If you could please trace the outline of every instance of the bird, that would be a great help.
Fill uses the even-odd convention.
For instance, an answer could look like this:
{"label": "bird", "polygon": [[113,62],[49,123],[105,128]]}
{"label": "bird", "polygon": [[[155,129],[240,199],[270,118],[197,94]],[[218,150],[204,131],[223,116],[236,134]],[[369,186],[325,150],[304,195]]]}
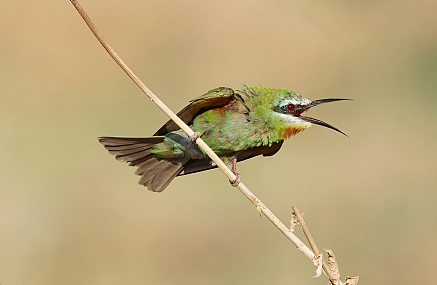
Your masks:
{"label": "bird", "polygon": [[131,166],[137,167],[135,174],[140,176],[139,183],[154,192],[162,192],[175,177],[199,172],[212,169],[217,167],[195,142],[198,136],[223,160],[237,177],[231,184],[237,185],[240,177],[236,169],[236,163],[261,155],[271,156],[277,153],[285,140],[305,130],[314,124],[329,128],[347,136],[344,132],[333,126],[320,120],[302,115],[306,111],[315,106],[326,103],[352,99],[340,98],[333,98],[310,100],[289,89],[244,85],[240,91],[225,87],[216,88],[193,100],[177,114],[196,134],[190,137],[171,120],[162,126],[153,136],[136,138],[124,137],[98,137],[99,141],[117,160],[127,162]]}

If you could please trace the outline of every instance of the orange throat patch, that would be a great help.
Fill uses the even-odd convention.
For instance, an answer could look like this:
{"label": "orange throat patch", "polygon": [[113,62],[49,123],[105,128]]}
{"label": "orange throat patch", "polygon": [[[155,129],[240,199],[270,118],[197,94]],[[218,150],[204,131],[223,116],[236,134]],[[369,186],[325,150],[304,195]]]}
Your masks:
{"label": "orange throat patch", "polygon": [[279,134],[280,138],[284,140],[289,138],[292,136],[296,135],[301,132],[305,130],[307,128],[303,127],[299,127],[293,126],[295,127],[286,128],[280,131]]}

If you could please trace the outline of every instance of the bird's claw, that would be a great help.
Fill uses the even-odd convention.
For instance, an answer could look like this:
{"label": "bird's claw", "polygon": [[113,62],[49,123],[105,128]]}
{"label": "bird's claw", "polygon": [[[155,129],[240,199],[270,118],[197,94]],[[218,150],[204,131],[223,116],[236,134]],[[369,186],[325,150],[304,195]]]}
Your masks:
{"label": "bird's claw", "polygon": [[237,187],[238,185],[241,181],[241,177],[238,173],[234,173],[236,176],[236,178],[232,180],[229,180],[230,184],[234,187]]}
{"label": "bird's claw", "polygon": [[192,143],[196,143],[197,139],[201,137],[201,134],[198,132],[194,132],[193,134],[189,136],[189,138]]}

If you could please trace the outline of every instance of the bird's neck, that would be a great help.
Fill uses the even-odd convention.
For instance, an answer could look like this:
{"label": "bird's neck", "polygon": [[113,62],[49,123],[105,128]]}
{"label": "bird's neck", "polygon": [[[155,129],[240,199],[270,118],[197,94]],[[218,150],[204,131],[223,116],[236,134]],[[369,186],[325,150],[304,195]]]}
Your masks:
{"label": "bird's neck", "polygon": [[284,141],[292,136],[296,135],[301,132],[308,128],[311,124],[296,118],[294,119],[287,118],[272,111],[268,109],[264,109],[263,107],[259,107],[254,110],[252,120],[256,122],[258,133],[261,134],[262,139],[264,146],[266,141],[270,144],[274,142]]}

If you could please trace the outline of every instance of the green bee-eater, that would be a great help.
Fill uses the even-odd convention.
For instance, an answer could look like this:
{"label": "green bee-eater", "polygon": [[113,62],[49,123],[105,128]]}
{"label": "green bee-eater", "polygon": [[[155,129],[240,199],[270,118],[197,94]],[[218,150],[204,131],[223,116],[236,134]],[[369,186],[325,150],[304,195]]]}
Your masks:
{"label": "green bee-eater", "polygon": [[[232,167],[232,171],[236,174],[236,163],[259,155],[270,156],[278,152],[285,140],[315,124],[327,127],[344,134],[343,132],[329,124],[320,120],[300,115],[314,106],[324,103],[350,99],[335,98],[323,99],[311,101],[288,89],[275,89],[262,86],[246,86],[241,90],[236,91],[225,87],[216,88],[191,101],[189,105],[179,112],[178,116],[196,132],[223,161]],[[188,137],[171,119],[155,133],[153,137],[144,138],[100,137],[99,140],[111,154],[116,155],[116,159],[127,162],[132,166],[137,166],[136,174],[141,176],[139,184],[146,186],[150,190],[157,192],[163,191],[175,177],[211,169],[216,167],[208,157],[194,142],[196,138]]]}

